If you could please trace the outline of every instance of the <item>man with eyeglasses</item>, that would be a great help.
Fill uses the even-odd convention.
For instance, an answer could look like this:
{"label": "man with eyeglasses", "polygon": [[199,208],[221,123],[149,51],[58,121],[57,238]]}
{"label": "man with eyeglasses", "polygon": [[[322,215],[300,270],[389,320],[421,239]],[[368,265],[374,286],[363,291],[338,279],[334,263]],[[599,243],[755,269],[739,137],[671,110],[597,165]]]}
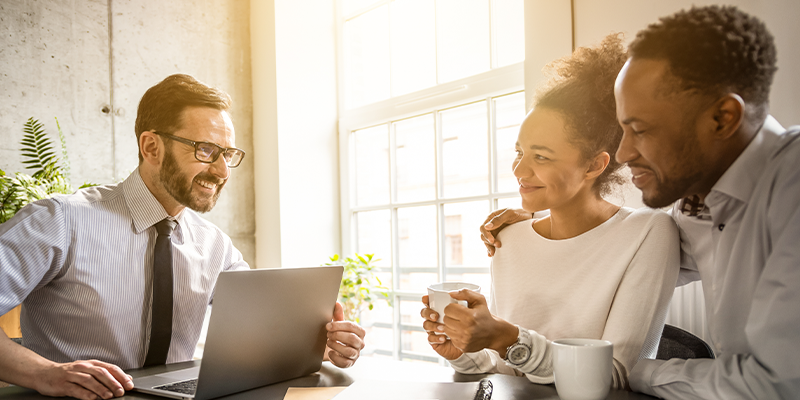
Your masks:
{"label": "man with eyeglasses", "polygon": [[[228,111],[232,100],[226,93],[208,86],[187,75],[176,74],[147,90],[140,102],[135,127],[139,150],[139,167],[122,183],[78,190],[75,194],[33,202],[0,227],[0,315],[21,304],[24,347],[13,342],[0,330],[0,380],[34,389],[45,395],[90,399],[118,397],[134,387],[123,369],[191,360],[199,337],[206,309],[212,298],[216,280],[221,271],[250,268],[226,234],[197,214],[212,210],[234,167],[238,167],[246,153],[235,147],[234,128]],[[364,329],[343,319],[341,304],[335,304],[333,321],[327,325],[329,341],[324,357],[339,367],[350,367],[364,346]]]}

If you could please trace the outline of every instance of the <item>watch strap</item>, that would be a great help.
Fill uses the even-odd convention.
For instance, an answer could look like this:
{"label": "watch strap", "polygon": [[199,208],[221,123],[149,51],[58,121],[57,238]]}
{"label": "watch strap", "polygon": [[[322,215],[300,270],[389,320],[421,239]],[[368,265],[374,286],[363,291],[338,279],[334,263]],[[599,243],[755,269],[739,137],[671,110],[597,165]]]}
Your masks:
{"label": "watch strap", "polygon": [[[532,353],[532,339],[529,332],[525,329],[522,328],[517,325],[518,331],[519,331],[517,341],[506,348],[506,355],[503,360],[512,365],[516,366],[520,366],[527,362],[529,358]],[[527,347],[528,351],[528,358],[520,363],[516,363],[510,360],[509,361],[509,356],[515,348],[519,347],[522,346]]]}

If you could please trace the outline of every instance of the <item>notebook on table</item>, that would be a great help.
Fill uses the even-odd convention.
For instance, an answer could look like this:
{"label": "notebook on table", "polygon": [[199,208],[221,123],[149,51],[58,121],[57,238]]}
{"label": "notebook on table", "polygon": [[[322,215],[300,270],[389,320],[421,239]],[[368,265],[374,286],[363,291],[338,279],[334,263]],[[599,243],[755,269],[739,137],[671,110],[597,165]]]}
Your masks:
{"label": "notebook on table", "polygon": [[[206,400],[310,374],[320,369],[327,338],[326,325],[331,319],[343,271],[341,266],[265,269],[222,272],[218,279],[202,361],[199,367],[163,373],[163,365],[142,370],[146,375],[133,380],[136,391],[178,399]],[[154,370],[152,375],[146,374],[147,370]]]}

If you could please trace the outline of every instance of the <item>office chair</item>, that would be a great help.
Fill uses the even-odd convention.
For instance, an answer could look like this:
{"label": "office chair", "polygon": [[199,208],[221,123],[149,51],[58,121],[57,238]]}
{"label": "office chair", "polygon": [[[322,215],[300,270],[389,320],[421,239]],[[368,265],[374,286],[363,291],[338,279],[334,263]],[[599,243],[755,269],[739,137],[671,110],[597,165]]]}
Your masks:
{"label": "office chair", "polygon": [[665,360],[673,358],[687,359],[694,358],[709,358],[714,359],[715,355],[712,349],[700,338],[684,330],[671,325],[665,325],[663,331],[660,341],[656,359]]}

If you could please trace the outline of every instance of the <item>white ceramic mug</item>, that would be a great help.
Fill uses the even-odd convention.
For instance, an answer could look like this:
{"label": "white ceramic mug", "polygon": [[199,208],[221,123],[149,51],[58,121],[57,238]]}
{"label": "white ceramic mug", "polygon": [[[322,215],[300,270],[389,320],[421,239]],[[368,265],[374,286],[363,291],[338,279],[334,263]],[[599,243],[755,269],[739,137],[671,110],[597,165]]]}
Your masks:
{"label": "white ceramic mug", "polygon": [[564,400],[599,400],[606,399],[612,383],[612,369],[613,345],[610,341],[591,339],[561,339],[552,341],[554,376],[556,388],[560,398]]}
{"label": "white ceramic mug", "polygon": [[444,310],[447,305],[452,304],[460,304],[466,307],[467,303],[466,301],[453,299],[450,295],[451,292],[458,291],[462,289],[468,289],[480,293],[480,286],[475,284],[464,282],[444,282],[430,285],[428,288],[429,302],[429,307],[432,309],[438,314],[438,318],[437,322],[442,323],[445,312]]}

